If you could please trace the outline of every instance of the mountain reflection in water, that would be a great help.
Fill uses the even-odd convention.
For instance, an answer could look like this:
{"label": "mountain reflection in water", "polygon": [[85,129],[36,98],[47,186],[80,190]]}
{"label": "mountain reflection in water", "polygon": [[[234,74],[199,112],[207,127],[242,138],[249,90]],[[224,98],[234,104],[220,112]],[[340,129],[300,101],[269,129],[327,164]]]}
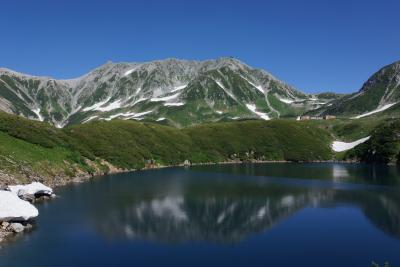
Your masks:
{"label": "mountain reflection in water", "polygon": [[[219,173],[210,175],[201,168],[193,169],[200,171],[187,173],[185,171],[167,170],[164,177],[151,177],[151,172],[134,178],[97,184],[100,191],[118,192],[118,196],[111,198],[96,198],[98,209],[92,210],[89,216],[94,229],[107,238],[112,239],[150,240],[166,243],[178,243],[190,241],[201,241],[217,243],[235,243],[243,240],[252,235],[265,231],[299,211],[307,207],[332,207],[344,205],[354,206],[360,209],[375,226],[395,238],[400,238],[400,200],[398,191],[381,185],[363,186],[369,183],[370,175],[364,181],[359,174],[365,172],[337,164],[323,170],[316,169],[317,176],[322,176],[325,170],[324,181],[335,182],[357,181],[361,183],[338,188],[330,183],[323,187],[313,186],[315,181],[290,180],[286,183],[274,183],[277,179],[244,175],[240,173],[233,175],[224,173],[224,168],[229,171],[236,166],[222,166]],[[301,178],[304,173],[297,173]],[[390,184],[395,181],[391,177]]]}

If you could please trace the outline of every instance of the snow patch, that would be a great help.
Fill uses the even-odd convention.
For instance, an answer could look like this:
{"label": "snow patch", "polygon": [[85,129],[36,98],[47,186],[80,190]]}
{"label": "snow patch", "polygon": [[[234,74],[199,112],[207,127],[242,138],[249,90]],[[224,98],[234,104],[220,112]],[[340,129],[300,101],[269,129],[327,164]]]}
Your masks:
{"label": "snow patch", "polygon": [[269,116],[265,113],[256,111],[256,106],[253,104],[246,104],[246,107],[251,111],[257,115],[261,118],[265,120],[270,120]]}
{"label": "snow patch", "polygon": [[94,110],[104,112],[110,111],[116,109],[121,108],[121,102],[123,101],[119,100],[117,100],[104,107],[100,106],[95,108]]}
{"label": "snow patch", "polygon": [[261,93],[265,94],[263,87],[261,85],[257,85],[250,81],[250,80],[243,76],[240,76],[245,80],[251,85],[261,92]]}
{"label": "snow patch", "polygon": [[128,76],[129,75],[133,72],[134,72],[136,68],[132,68],[134,69],[131,69],[125,72],[124,75],[124,76]]}
{"label": "snow patch", "polygon": [[218,114],[223,114],[223,111],[216,110],[214,111]]}
{"label": "snow patch", "polygon": [[44,119],[41,115],[41,113],[40,115],[41,109],[39,108],[35,109],[33,109],[32,112],[34,112],[36,115],[39,121],[44,121]]}
{"label": "snow patch", "polygon": [[124,117],[124,119],[131,119],[141,117],[154,111],[152,109],[151,111],[147,111],[138,113],[132,112],[120,113],[112,115],[107,118],[104,118],[104,120],[109,121],[115,118],[120,117]]}
{"label": "snow patch", "polygon": [[230,97],[236,101],[237,101],[236,97],[228,90],[227,90],[224,86],[220,81],[214,80],[220,88],[224,90]]}
{"label": "snow patch", "polygon": [[167,119],[163,117],[162,117],[159,118],[155,121],[163,121]]}
{"label": "snow patch", "polygon": [[9,191],[10,191],[16,195],[18,195],[19,190],[23,190],[25,194],[33,195],[38,194],[44,194],[49,195],[53,194],[53,189],[44,185],[41,183],[37,182],[33,182],[33,183],[25,185],[11,185],[7,187]]}
{"label": "snow patch", "polygon": [[6,191],[0,191],[0,221],[19,220],[23,220],[25,221],[33,218],[38,216],[39,212],[33,205],[26,201],[20,199],[17,195],[12,192]]}
{"label": "snow patch", "polygon": [[362,138],[353,142],[348,143],[339,141],[335,141],[333,142],[331,148],[332,146],[333,151],[338,152],[342,152],[353,148],[358,145],[367,141],[370,137],[369,135],[368,137]]}
{"label": "snow patch", "polygon": [[353,117],[352,119],[357,119],[365,117],[376,113],[381,112],[391,107],[396,104],[397,104],[397,102],[395,103],[387,104],[381,107],[369,112]]}
{"label": "snow patch", "polygon": [[296,101],[290,99],[278,98],[281,102],[288,104],[290,104]]}
{"label": "snow patch", "polygon": [[176,98],[181,94],[179,93],[176,94],[168,96],[162,97],[151,98],[150,101],[153,102],[163,102],[171,100]]}
{"label": "snow patch", "polygon": [[137,104],[138,103],[148,100],[148,98],[140,98],[136,100],[131,104],[133,106]]}
{"label": "snow patch", "polygon": [[164,106],[169,107],[178,106],[182,106],[186,104],[183,102],[175,102],[173,103],[164,103]]}
{"label": "snow patch", "polygon": [[171,92],[174,92],[182,90],[187,87],[187,83],[186,85],[183,85],[175,87],[174,88]]}
{"label": "snow patch", "polygon": [[85,108],[82,110],[86,112],[87,111],[95,110],[100,107],[107,103],[111,98],[112,97],[108,97],[106,100],[98,102],[93,105]]}

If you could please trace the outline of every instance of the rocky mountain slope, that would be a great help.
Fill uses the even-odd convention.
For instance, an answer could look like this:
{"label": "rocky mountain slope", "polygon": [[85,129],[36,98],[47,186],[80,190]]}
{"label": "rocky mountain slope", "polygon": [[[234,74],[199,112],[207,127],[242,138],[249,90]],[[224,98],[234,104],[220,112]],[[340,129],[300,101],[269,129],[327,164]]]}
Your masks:
{"label": "rocky mountain slope", "polygon": [[355,118],[355,119],[369,116],[373,116],[386,114],[389,115],[398,114],[400,98],[400,60],[394,63],[384,67],[370,77],[358,92],[345,96],[326,105],[318,109],[311,111],[310,114],[326,115],[329,114]]}
{"label": "rocky mountain slope", "polygon": [[200,62],[170,59],[145,63],[108,63],[79,78],[70,80],[57,80],[46,77],[37,77],[19,73],[6,69],[0,69],[0,110],[33,119],[49,122],[57,127],[97,120],[110,120],[115,118],[164,122],[176,126],[185,126],[198,123],[247,118],[260,118],[266,120],[273,118],[298,115],[306,111],[320,107],[336,97],[329,94],[315,95],[307,95],[280,81],[265,71],[252,68],[233,58],[222,58]]}

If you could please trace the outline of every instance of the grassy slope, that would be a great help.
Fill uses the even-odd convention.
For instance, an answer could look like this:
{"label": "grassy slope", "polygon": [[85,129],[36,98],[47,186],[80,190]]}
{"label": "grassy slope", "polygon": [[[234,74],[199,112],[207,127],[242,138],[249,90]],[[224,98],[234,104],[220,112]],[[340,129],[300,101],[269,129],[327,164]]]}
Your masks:
{"label": "grassy slope", "polygon": [[193,160],[198,161],[216,161],[225,160],[234,154],[238,154],[239,158],[245,159],[246,153],[253,151],[255,158],[270,160],[294,160],[294,161],[327,159],[331,158],[331,154],[329,146],[330,140],[330,136],[328,132],[305,123],[297,122],[287,120],[263,121],[255,121],[232,122],[213,124],[205,124],[184,129],[183,131],[189,135],[194,144],[193,153]]}
{"label": "grassy slope", "polygon": [[94,172],[93,166],[89,166],[79,152],[74,146],[74,140],[62,131],[46,123],[28,120],[24,118],[0,112],[0,171],[5,172],[13,176],[19,180],[38,179],[42,181],[51,180],[59,176],[59,184],[63,183],[62,178],[75,176],[79,172]]}
{"label": "grassy slope", "polygon": [[63,177],[70,177],[81,171],[89,172],[93,171],[93,166],[86,163],[84,159],[89,159],[100,164],[98,160],[103,159],[120,168],[133,169],[144,167],[147,160],[152,159],[159,164],[165,165],[180,164],[186,159],[196,162],[215,162],[236,159],[292,160],[296,161],[319,160],[331,159],[332,155],[329,146],[331,139],[329,132],[308,122],[298,122],[286,120],[266,121],[257,120],[249,121],[212,123],[182,129],[156,124],[131,121],[116,120],[108,122],[96,122],[69,127],[61,130],[44,123],[29,120],[0,112],[0,155],[1,171],[11,174],[21,180],[36,176],[52,179],[56,176]]}
{"label": "grassy slope", "polygon": [[368,118],[356,119],[347,119],[325,120],[312,120],[308,122],[310,125],[324,129],[330,132],[334,137],[334,139],[349,142],[368,136],[376,127],[382,123],[383,119],[381,119],[366,117]]}
{"label": "grassy slope", "polygon": [[[96,157],[102,158],[119,167],[126,168],[142,168],[145,164],[146,160],[153,159],[157,162],[164,165],[179,164],[187,159],[193,162],[216,162],[231,159],[233,154],[242,159],[249,158],[275,160],[293,160],[300,161],[326,159],[331,157],[329,146],[330,137],[326,131],[304,124],[286,121],[247,121],[203,124],[198,126],[181,129],[149,123],[116,120],[109,122],[95,122],[68,128],[64,131],[77,142],[83,154],[88,152]],[[253,151],[253,156],[245,154]]]}

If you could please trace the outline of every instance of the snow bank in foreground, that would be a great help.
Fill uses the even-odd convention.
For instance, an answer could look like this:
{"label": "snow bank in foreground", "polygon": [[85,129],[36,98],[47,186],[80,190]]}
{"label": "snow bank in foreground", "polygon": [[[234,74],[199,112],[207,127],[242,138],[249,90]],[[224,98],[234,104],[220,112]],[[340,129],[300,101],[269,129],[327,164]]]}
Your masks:
{"label": "snow bank in foreground", "polygon": [[339,141],[334,141],[332,144],[332,149],[336,152],[340,152],[348,150],[353,148],[358,145],[367,141],[370,137],[370,136],[363,138],[355,141],[353,142],[348,143]]}
{"label": "snow bank in foreground", "polygon": [[20,199],[17,195],[12,192],[6,191],[0,191],[0,221],[7,221],[12,220],[16,221],[27,220],[38,216],[38,211],[33,205],[26,201]]}
{"label": "snow bank in foreground", "polygon": [[387,104],[381,107],[369,112],[353,117],[353,119],[357,119],[365,117],[376,113],[381,112],[391,107],[397,103],[390,103],[392,104]]}
{"label": "snow bank in foreground", "polygon": [[53,192],[52,188],[46,186],[38,182],[33,182],[33,183],[25,185],[20,185],[8,186],[8,190],[9,190],[13,193],[18,196],[18,192],[21,190],[23,190],[24,194],[34,195],[37,194],[51,195],[54,193]]}

